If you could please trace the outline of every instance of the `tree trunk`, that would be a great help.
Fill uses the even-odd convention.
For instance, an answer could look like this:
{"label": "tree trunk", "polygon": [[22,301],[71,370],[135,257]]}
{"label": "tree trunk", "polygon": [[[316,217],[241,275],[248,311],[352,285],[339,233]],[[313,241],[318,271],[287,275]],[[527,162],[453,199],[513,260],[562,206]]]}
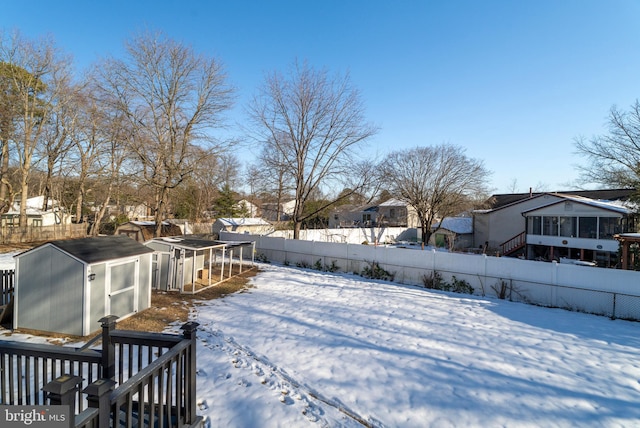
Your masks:
{"label": "tree trunk", "polygon": [[27,227],[27,216],[26,209],[27,211],[28,188],[28,184],[26,180],[26,176],[21,177],[21,199],[19,215],[19,227]]}
{"label": "tree trunk", "polygon": [[162,231],[162,224],[165,214],[164,214],[168,192],[168,188],[166,186],[161,189],[156,201],[156,208],[154,217],[155,219],[155,228],[154,237],[161,237]]}
{"label": "tree trunk", "polygon": [[9,183],[7,178],[9,170],[9,150],[8,141],[3,141],[1,155],[2,159],[0,167],[0,212],[6,212],[9,208],[10,192]]}
{"label": "tree trunk", "polygon": [[299,239],[300,235],[301,228],[302,222],[296,219],[294,221],[294,230],[293,239]]}

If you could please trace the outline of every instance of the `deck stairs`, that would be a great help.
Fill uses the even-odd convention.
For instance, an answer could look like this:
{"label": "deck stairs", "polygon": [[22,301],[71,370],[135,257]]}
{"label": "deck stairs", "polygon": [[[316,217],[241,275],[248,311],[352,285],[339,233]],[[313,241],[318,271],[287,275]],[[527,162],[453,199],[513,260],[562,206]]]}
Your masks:
{"label": "deck stairs", "polygon": [[519,251],[526,247],[526,231],[519,234],[500,244],[501,249],[500,254],[503,256],[511,256],[515,255]]}

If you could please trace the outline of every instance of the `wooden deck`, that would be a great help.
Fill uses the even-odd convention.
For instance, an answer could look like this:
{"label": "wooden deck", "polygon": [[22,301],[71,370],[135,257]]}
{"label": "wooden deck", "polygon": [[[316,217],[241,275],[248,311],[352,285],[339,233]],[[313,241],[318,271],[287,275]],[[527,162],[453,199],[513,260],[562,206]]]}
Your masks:
{"label": "wooden deck", "polygon": [[[40,345],[0,340],[0,405],[68,405],[75,416],[74,427],[193,427],[202,427],[202,418],[196,414],[196,335],[197,323],[185,323],[182,335],[117,330],[114,315],[102,319],[102,333],[81,348],[62,347],[53,345]],[[90,344],[102,341],[101,350],[89,349]]]}

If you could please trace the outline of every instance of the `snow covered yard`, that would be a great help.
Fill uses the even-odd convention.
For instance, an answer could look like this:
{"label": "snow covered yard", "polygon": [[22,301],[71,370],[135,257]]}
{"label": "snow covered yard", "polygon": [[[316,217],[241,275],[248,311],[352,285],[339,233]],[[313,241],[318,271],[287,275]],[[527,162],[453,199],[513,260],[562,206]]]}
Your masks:
{"label": "snow covered yard", "polygon": [[[438,292],[397,284],[366,280],[354,275],[321,273],[316,271],[264,264],[248,291],[201,303],[191,315],[199,323],[197,392],[199,413],[205,416],[207,427],[360,427],[364,425],[380,427],[617,427],[640,426],[640,324],[556,309],[549,309],[487,298]],[[45,341],[37,337],[15,334],[3,340]],[[0,254],[1,268],[11,268],[11,258]],[[171,328],[178,333],[178,324]]]}
{"label": "snow covered yard", "polygon": [[640,324],[486,298],[426,291],[415,287],[364,280],[357,276],[333,274],[263,264],[261,273],[252,280],[255,289],[203,303],[194,315],[200,326],[198,394],[201,410],[211,427],[361,426],[358,420],[373,426],[399,427],[582,426],[640,426]]}

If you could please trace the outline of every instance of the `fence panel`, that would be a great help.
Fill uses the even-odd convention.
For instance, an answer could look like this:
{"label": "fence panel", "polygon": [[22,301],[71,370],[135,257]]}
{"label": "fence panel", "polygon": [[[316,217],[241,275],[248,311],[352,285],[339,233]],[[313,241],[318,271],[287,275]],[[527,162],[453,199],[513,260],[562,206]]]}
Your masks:
{"label": "fence panel", "polygon": [[32,242],[46,241],[59,239],[80,238],[86,237],[88,225],[84,222],[79,224],[66,224],[47,226],[28,226],[24,227],[14,226],[4,226],[0,227],[0,242],[4,244]]}
{"label": "fence panel", "polygon": [[[441,273],[444,280],[450,282],[455,275],[457,279],[467,281],[474,289],[475,294],[486,295],[498,295],[502,281],[508,282],[509,291],[506,297],[516,301],[552,307],[558,307],[621,318],[640,320],[640,289],[637,285],[640,278],[640,272],[523,260],[514,258],[452,253],[429,250],[390,248],[383,246],[312,242],[243,234],[241,240],[256,240],[256,251],[265,255],[268,260],[282,263],[287,262],[291,264],[302,263],[312,267],[319,258],[329,264],[334,260],[342,271],[360,274],[369,263],[378,262],[381,267],[395,275],[395,281],[403,284],[424,286],[423,278],[435,270]],[[222,239],[232,240],[240,238],[235,233],[223,233]]]}

